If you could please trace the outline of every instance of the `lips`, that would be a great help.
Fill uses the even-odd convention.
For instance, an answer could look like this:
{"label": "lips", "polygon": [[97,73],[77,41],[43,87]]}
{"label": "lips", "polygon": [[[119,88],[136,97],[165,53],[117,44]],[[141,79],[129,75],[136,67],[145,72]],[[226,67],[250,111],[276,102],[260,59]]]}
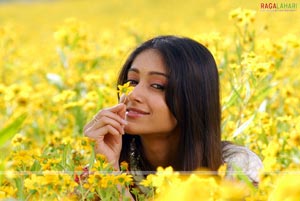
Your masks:
{"label": "lips", "polygon": [[144,111],[136,108],[128,108],[126,113],[127,117],[138,118],[136,117],[141,117],[145,115],[149,115],[150,113]]}

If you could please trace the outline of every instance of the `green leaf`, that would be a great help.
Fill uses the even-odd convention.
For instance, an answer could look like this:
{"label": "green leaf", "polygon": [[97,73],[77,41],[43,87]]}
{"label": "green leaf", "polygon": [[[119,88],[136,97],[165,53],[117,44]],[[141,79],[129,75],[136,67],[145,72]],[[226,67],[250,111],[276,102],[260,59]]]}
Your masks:
{"label": "green leaf", "polygon": [[96,155],[95,150],[95,146],[94,142],[92,143],[91,144],[92,148],[92,152],[89,160],[89,167],[93,167],[93,165],[95,162]]}
{"label": "green leaf", "polygon": [[233,90],[228,99],[229,100],[225,102],[223,108],[222,106],[222,111],[223,111],[231,106],[238,103],[237,102],[237,101],[242,99],[240,95],[240,92],[239,92],[241,89],[242,88],[236,89],[233,85],[232,83],[232,90]]}
{"label": "green leaf", "polygon": [[251,117],[238,128],[236,130],[233,134],[233,136],[234,138],[244,131],[252,122],[255,116],[256,115],[252,115]]}
{"label": "green leaf", "polygon": [[21,177],[13,180],[15,180],[15,182],[17,189],[17,194],[18,200],[24,200],[24,195],[23,188],[24,190],[23,182],[23,178]]}
{"label": "green leaf", "polygon": [[62,160],[62,164],[64,167],[67,163],[67,157],[69,148],[68,144],[66,144],[63,149]]}
{"label": "green leaf", "polygon": [[27,114],[22,114],[16,118],[12,123],[8,125],[0,131],[0,146],[4,145],[7,141],[11,139],[19,130],[27,116]]}
{"label": "green leaf", "polygon": [[41,170],[41,166],[38,160],[35,160],[33,164],[30,169],[32,172],[36,172]]}
{"label": "green leaf", "polygon": [[76,135],[79,133],[83,133],[83,129],[86,121],[85,116],[85,114],[82,108],[78,106],[77,106],[73,108],[72,109],[72,113],[74,114],[76,122],[77,128],[78,130],[75,132],[73,133]]}
{"label": "green leaf", "polygon": [[[1,155],[0,162],[0,171],[3,172],[5,171],[5,166],[4,162],[2,158],[2,157]],[[0,187],[2,185],[3,179],[3,174],[0,174]]]}
{"label": "green leaf", "polygon": [[254,193],[256,190],[256,189],[254,185],[250,179],[242,170],[243,169],[238,166],[234,165],[233,166],[235,172],[236,170],[236,175],[235,175],[238,180],[244,182]]}

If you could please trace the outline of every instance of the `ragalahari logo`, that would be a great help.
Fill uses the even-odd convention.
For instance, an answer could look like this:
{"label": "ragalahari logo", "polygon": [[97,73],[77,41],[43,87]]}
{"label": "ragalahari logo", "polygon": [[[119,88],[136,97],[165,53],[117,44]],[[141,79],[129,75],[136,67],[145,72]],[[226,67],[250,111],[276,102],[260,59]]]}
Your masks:
{"label": "ragalahari logo", "polygon": [[271,11],[275,12],[282,11],[297,11],[297,5],[298,7],[297,3],[293,3],[283,2],[280,3],[276,2],[277,3],[273,2],[263,2],[261,3],[260,4],[260,10],[263,11]]}

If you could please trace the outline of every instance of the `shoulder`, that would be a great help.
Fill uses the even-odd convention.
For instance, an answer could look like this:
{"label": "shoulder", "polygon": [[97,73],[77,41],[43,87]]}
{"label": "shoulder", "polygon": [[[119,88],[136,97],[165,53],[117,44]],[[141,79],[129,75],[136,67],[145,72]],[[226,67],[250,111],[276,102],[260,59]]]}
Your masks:
{"label": "shoulder", "polygon": [[222,151],[222,156],[223,160],[227,165],[227,175],[228,177],[232,177],[237,169],[240,169],[243,173],[247,175],[252,182],[257,183],[259,182],[259,171],[263,166],[262,162],[258,156],[248,148],[230,143],[226,142],[223,142]]}

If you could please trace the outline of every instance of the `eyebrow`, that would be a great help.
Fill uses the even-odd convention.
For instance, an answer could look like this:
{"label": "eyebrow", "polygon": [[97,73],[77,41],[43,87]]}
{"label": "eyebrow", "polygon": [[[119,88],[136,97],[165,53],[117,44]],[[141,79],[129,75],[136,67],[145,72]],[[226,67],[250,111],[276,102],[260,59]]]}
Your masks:
{"label": "eyebrow", "polygon": [[[153,71],[151,71],[147,74],[152,75],[158,75],[163,76],[167,78],[168,78],[170,77],[166,74],[161,72]],[[140,73],[138,69],[134,68],[130,68],[128,71],[128,72],[132,71],[138,73]]]}

